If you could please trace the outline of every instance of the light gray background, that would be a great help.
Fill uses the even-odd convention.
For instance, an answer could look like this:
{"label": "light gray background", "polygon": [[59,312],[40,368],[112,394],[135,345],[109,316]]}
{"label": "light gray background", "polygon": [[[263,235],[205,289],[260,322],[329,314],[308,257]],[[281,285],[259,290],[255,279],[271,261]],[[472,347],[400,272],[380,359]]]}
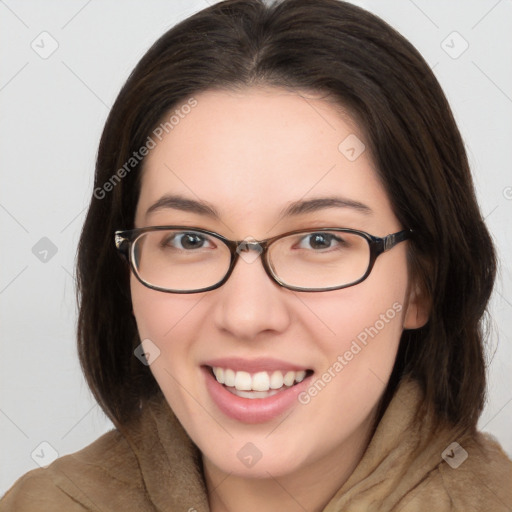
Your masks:
{"label": "light gray background", "polygon": [[[0,495],[23,473],[51,459],[81,449],[111,427],[89,392],[78,366],[75,344],[74,258],[79,234],[92,188],[93,170],[98,141],[107,113],[126,77],[153,41],[178,21],[207,6],[206,0],[137,0],[118,2],[111,0],[36,1],[0,0],[0,222],[1,230],[0,293],[1,320],[0,399],[1,458]],[[466,143],[475,178],[479,201],[500,253],[501,267],[491,309],[493,328],[488,354],[490,371],[488,403],[479,426],[497,437],[508,453],[512,455],[512,374],[512,290],[510,258],[512,253],[512,71],[511,0],[435,0],[372,0],[354,2],[381,16],[404,35],[419,49],[435,72],[450,101]],[[47,237],[58,251],[53,256],[50,250],[44,263],[32,251],[46,249],[42,237]],[[43,55],[51,50],[54,38],[59,46],[51,56]],[[44,30],[52,36],[40,35]]]}

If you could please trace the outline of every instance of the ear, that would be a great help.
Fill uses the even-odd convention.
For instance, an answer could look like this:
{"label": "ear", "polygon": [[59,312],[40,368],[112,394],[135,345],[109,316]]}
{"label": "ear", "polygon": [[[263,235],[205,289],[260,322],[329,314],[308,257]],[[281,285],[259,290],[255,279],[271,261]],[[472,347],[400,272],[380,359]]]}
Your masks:
{"label": "ear", "polygon": [[417,329],[423,327],[428,322],[431,306],[431,302],[422,288],[417,282],[412,282],[409,287],[405,313],[404,312],[403,329]]}

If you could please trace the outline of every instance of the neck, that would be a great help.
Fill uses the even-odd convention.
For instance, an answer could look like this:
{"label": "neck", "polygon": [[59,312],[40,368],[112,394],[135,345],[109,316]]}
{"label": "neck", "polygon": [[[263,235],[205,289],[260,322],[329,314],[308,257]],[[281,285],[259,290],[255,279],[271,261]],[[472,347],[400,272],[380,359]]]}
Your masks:
{"label": "neck", "polygon": [[326,446],[325,453],[316,458],[311,457],[308,464],[294,469],[292,472],[282,475],[273,475],[267,470],[268,478],[250,478],[232,473],[225,473],[203,454],[203,466],[211,512],[259,512],[263,510],[270,512],[278,511],[299,512],[306,510],[313,512],[321,512],[330,500],[348,479],[363,456],[372,435],[375,412],[375,410],[357,430],[334,449]]}

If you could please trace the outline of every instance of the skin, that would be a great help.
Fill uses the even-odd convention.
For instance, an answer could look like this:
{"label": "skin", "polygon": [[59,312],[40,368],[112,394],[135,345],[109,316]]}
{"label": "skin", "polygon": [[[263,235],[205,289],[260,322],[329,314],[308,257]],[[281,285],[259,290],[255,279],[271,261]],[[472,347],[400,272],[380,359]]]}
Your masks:
{"label": "skin", "polygon": [[[342,290],[316,293],[294,292],[276,285],[265,273],[259,258],[253,264],[240,260],[227,283],[213,291],[184,295],[158,292],[143,286],[132,274],[131,283],[133,309],[141,339],[149,338],[162,351],[150,368],[173,411],[201,451],[211,511],[321,510],[358,464],[370,440],[376,408],[391,374],[402,329],[421,327],[428,318],[406,269],[406,241],[380,256],[366,281]],[[352,119],[318,96],[262,86],[237,92],[207,91],[194,96],[198,104],[157,145],[146,158],[134,226],[176,225],[206,228],[238,241],[250,236],[260,240],[294,229],[334,226],[356,228],[380,237],[404,229],[397,220],[367,150],[351,162],[337,148],[350,133],[365,141]],[[222,357],[273,357],[313,369],[318,378],[348,349],[357,335],[373,324],[396,302],[402,309],[307,405],[298,403],[274,420],[258,424],[245,424],[225,416],[211,400],[199,367],[205,360]],[[340,206],[282,219],[280,211],[294,201],[333,196],[333,191],[339,196],[366,204],[371,214]],[[160,209],[145,215],[148,208],[167,192],[206,202],[219,212],[220,219],[172,208]],[[260,460],[250,468],[241,463],[236,453],[249,441],[263,454]]]}

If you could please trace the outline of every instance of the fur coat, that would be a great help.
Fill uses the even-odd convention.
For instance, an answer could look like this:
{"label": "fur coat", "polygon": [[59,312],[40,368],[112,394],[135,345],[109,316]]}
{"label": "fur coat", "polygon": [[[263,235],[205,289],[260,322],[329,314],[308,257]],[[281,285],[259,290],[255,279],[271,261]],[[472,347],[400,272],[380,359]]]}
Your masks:
{"label": "fur coat", "polygon": [[[428,421],[415,422],[415,412],[421,398],[418,386],[410,380],[401,384],[383,416],[363,457],[352,474],[324,508],[324,512],[356,512],[379,511],[414,512],[476,511],[495,512],[512,512],[512,464],[498,444],[485,434],[457,435],[455,429],[445,428],[428,441],[430,429]],[[73,512],[96,511],[143,512],[156,511],[205,512],[209,510],[206,490],[198,451],[160,394],[147,404],[140,418],[121,434],[117,429],[108,432],[80,451],[60,458],[47,467],[33,470],[18,479],[0,501],[0,512]]]}

